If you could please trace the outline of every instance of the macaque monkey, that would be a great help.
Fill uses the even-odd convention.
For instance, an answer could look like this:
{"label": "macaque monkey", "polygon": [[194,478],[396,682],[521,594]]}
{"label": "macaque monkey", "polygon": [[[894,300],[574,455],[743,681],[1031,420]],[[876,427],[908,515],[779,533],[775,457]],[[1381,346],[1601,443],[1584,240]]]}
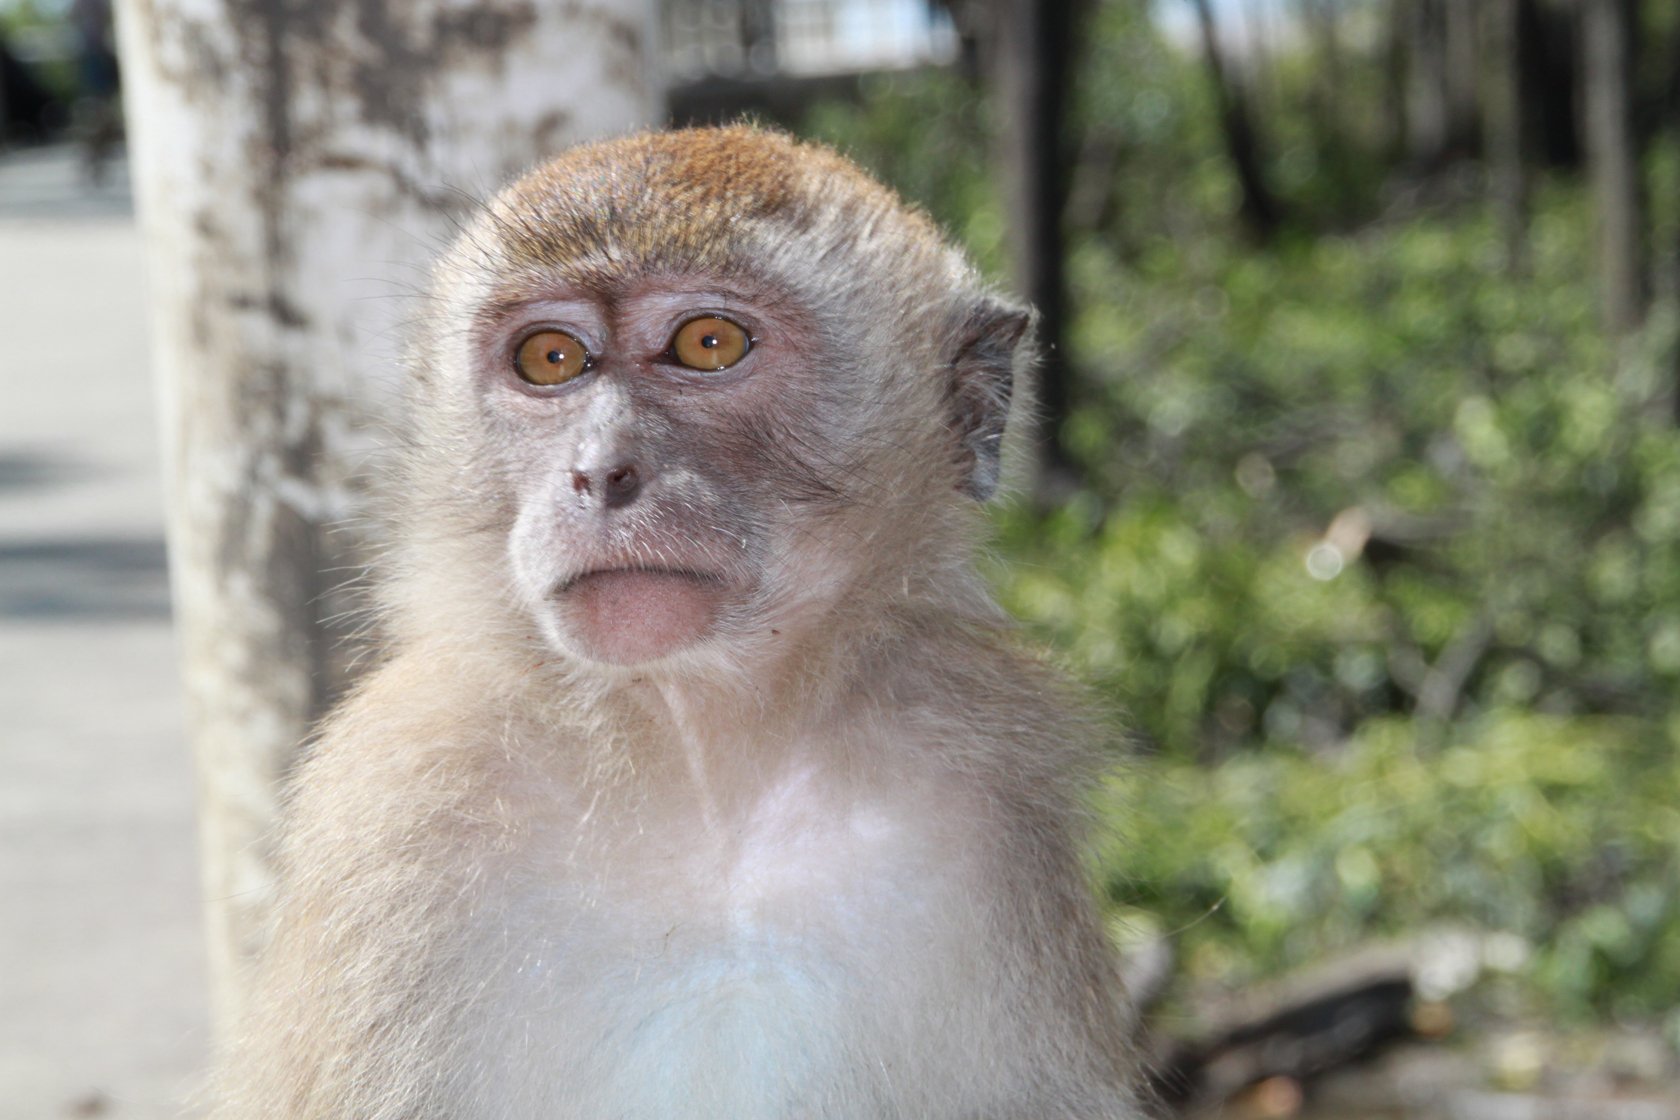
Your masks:
{"label": "macaque monkey", "polygon": [[407,392],[413,417],[393,476],[393,545],[379,572],[387,655],[327,722],[297,775],[288,806],[275,927],[259,968],[251,1013],[217,1076],[217,1117],[352,1120],[885,1120],[1091,1120],[1137,1116],[1130,1021],[1079,855],[1081,787],[1093,773],[1078,693],[1018,642],[972,566],[1012,399],[1026,362],[1027,311],[995,296],[926,218],[832,151],[739,126],[653,134],[576,147],[489,202],[439,264]]}

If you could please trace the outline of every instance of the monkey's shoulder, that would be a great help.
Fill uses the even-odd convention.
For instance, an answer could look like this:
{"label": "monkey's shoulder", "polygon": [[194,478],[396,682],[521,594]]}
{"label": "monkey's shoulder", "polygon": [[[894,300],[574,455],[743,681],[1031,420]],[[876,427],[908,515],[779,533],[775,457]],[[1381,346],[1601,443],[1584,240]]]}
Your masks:
{"label": "monkey's shoulder", "polygon": [[526,759],[507,744],[513,733],[502,713],[510,706],[504,685],[489,672],[417,651],[396,656],[368,673],[324,721],[310,741],[287,789],[287,831],[295,846],[315,842],[314,833],[345,836],[345,846],[385,842],[391,834],[422,829],[460,831],[463,840],[504,831],[512,825],[497,812],[499,790],[517,785]]}

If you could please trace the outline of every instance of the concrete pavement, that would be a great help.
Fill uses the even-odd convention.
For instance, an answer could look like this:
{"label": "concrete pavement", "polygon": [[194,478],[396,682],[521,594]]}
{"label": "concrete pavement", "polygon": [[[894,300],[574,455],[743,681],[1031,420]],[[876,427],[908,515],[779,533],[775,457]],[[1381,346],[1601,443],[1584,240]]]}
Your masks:
{"label": "concrete pavement", "polygon": [[193,814],[193,773],[185,742],[164,564],[162,497],[142,294],[141,252],[120,164],[104,188],[83,185],[72,149],[0,152],[0,1120],[95,1116],[147,1120],[179,1114],[181,1097],[202,1064],[206,1041],[206,998]]}

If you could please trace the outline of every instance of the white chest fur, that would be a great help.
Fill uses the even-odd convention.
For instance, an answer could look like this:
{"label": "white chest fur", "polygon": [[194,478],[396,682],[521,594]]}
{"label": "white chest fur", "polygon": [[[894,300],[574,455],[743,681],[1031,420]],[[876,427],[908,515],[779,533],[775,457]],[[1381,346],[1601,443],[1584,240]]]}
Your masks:
{"label": "white chest fur", "polygon": [[952,887],[961,853],[929,823],[927,809],[907,794],[841,799],[818,795],[816,776],[799,772],[774,786],[733,817],[679,814],[672,820],[643,819],[636,843],[596,852],[585,838],[558,828],[548,846],[554,860],[508,877],[508,896],[485,908],[479,938],[487,967],[478,1023],[468,1036],[484,1041],[471,1060],[473,1112],[496,1117],[732,1118],[876,1116],[887,1085],[912,1077],[925,1086],[938,1079],[913,1055],[927,1016],[947,1017],[974,992],[972,952],[977,938],[968,904]]}

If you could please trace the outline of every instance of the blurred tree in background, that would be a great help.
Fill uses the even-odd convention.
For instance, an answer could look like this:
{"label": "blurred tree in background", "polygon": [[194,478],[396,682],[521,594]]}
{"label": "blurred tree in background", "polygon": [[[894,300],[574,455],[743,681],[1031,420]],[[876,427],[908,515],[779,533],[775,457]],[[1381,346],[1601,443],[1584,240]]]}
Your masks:
{"label": "blurred tree in background", "polygon": [[[1680,486],[1676,266],[1680,231],[1680,9],[1666,0],[1294,0],[1263,5],[1105,0],[1090,5],[1074,38],[1064,235],[1069,411],[1056,434],[1082,481],[1070,499],[1021,500],[999,515],[1003,598],[1121,708],[1144,759],[1115,781],[1104,802],[1123,834],[1102,867],[1118,921],[1173,934],[1189,981],[1246,982],[1367,939],[1452,921],[1506,936],[1524,962],[1501,996],[1519,1010],[1661,1018],[1680,1031]],[[875,169],[956,232],[999,278],[1007,275],[1005,204],[988,146],[1004,107],[960,69],[873,78],[858,103],[819,105],[803,125]]]}

